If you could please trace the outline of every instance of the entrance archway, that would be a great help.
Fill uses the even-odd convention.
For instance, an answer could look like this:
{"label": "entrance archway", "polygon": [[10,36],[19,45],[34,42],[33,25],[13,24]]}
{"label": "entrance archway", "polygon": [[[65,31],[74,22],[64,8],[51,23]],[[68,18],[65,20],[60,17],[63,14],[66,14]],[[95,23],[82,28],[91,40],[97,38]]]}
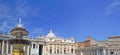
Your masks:
{"label": "entrance archway", "polygon": [[42,52],[43,46],[44,45],[39,45],[39,55],[42,55],[43,50]]}

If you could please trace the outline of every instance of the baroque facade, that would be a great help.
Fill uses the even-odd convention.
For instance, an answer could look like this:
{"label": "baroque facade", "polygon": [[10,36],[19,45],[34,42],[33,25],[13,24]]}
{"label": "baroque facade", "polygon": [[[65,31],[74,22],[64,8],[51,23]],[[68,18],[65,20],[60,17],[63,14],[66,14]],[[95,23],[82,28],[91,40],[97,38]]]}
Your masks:
{"label": "baroque facade", "polygon": [[23,25],[22,27],[21,20],[18,25],[16,26],[18,27],[13,28],[11,32],[9,33],[11,34],[5,34],[1,33],[0,36],[0,54],[5,55],[120,55],[120,36],[112,36],[107,39],[109,40],[105,40],[99,41],[94,39],[90,37],[86,37],[88,38],[84,41],[82,42],[75,42],[73,38],[65,39],[66,38],[61,38],[55,35],[53,31],[51,29],[48,34],[44,36],[42,35],[41,35],[36,38],[30,38],[26,36],[30,33],[25,29],[24,29]]}
{"label": "baroque facade", "polygon": [[[52,31],[51,29],[50,32],[45,36],[40,35],[37,39],[35,39],[31,40],[32,44],[31,54],[32,54],[36,55],[37,53],[40,54],[42,52],[44,53],[41,55],[75,55],[75,41],[72,39],[68,39],[58,38]],[[42,51],[40,49],[42,46]]]}
{"label": "baroque facade", "polygon": [[[24,33],[23,34],[25,33],[23,31],[22,30],[25,30],[22,25],[21,22],[20,20],[19,23],[16,28],[13,34],[16,36],[11,35],[11,33],[9,34],[5,34],[1,33],[0,36],[0,54],[5,55],[75,55],[75,42],[73,38],[68,39],[60,38],[54,34],[52,30],[50,30],[50,31],[47,35],[43,36],[43,35],[38,36],[38,38],[28,38],[27,36],[23,36],[23,39],[20,35],[21,34],[22,36],[22,32]],[[31,43],[27,45],[26,42],[26,41],[29,42]],[[25,34],[29,35],[27,34],[29,33],[26,33]],[[10,44],[13,43],[15,44]],[[22,31],[20,32],[18,31]],[[18,35],[16,35],[17,33]]]}
{"label": "baroque facade", "polygon": [[55,34],[52,32],[52,30],[50,30],[50,32],[47,34],[46,39],[46,53],[49,55],[49,54],[54,55],[75,55],[75,41],[72,39],[68,39],[56,38]]}

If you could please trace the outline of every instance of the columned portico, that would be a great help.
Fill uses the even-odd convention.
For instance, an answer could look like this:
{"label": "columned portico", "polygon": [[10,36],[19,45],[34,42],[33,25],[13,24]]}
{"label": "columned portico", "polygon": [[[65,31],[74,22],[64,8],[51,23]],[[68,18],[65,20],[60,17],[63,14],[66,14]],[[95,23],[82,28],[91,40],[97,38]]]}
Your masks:
{"label": "columned portico", "polygon": [[103,49],[103,55],[106,55],[106,49]]}
{"label": "columned portico", "polygon": [[28,44],[27,49],[27,55],[30,55],[29,52],[30,54],[29,49],[30,51],[30,46]]}
{"label": "columned portico", "polygon": [[2,42],[2,54],[4,54],[4,39]]}
{"label": "columned portico", "polygon": [[46,55],[46,44],[44,44],[44,55]]}
{"label": "columned portico", "polygon": [[6,42],[6,54],[8,54],[9,46],[9,44],[7,40]]}
{"label": "columned portico", "polygon": [[10,45],[10,50],[11,48],[10,53],[12,54],[13,47],[14,46]]}
{"label": "columned portico", "polygon": [[29,55],[45,55],[45,45],[44,40],[38,40],[32,39],[31,42],[31,46],[30,50],[31,50]]}
{"label": "columned portico", "polygon": [[42,55],[45,55],[45,44],[43,44],[42,53]]}

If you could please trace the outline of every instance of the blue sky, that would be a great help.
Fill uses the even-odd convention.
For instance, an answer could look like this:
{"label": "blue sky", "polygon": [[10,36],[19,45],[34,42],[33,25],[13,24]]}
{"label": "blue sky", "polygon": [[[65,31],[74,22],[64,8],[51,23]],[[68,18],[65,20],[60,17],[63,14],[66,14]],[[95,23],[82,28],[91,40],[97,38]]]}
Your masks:
{"label": "blue sky", "polygon": [[17,25],[19,17],[20,18],[22,19],[22,22],[25,28],[30,32],[30,36],[35,36],[35,37],[42,34],[45,35],[49,32],[50,29],[54,30],[53,31],[57,36],[67,38],[72,37],[77,41],[81,41],[85,40],[87,36],[91,36],[93,38],[97,40],[106,40],[109,36],[113,36],[120,35],[120,0],[0,0],[0,31],[3,31],[4,33],[8,33],[11,29]]}

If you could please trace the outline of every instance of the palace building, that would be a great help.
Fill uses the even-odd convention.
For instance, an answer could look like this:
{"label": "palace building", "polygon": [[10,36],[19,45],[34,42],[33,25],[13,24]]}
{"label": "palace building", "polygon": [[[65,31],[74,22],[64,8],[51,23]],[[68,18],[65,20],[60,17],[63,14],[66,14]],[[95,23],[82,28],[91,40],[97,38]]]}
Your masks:
{"label": "palace building", "polygon": [[109,37],[108,40],[98,41],[90,37],[88,37],[85,41],[81,42],[77,42],[76,45],[76,55],[120,55],[120,36],[111,36],[113,37]]}
{"label": "palace building", "polygon": [[73,38],[67,39],[61,38],[55,35],[53,31],[51,29],[48,34],[44,36],[42,35],[38,36],[38,38],[30,38],[26,37],[29,35],[29,32],[25,29],[21,23],[21,21],[20,19],[18,25],[9,32],[9,34],[5,34],[1,33],[0,36],[0,54],[5,55],[75,55],[75,42]]}

